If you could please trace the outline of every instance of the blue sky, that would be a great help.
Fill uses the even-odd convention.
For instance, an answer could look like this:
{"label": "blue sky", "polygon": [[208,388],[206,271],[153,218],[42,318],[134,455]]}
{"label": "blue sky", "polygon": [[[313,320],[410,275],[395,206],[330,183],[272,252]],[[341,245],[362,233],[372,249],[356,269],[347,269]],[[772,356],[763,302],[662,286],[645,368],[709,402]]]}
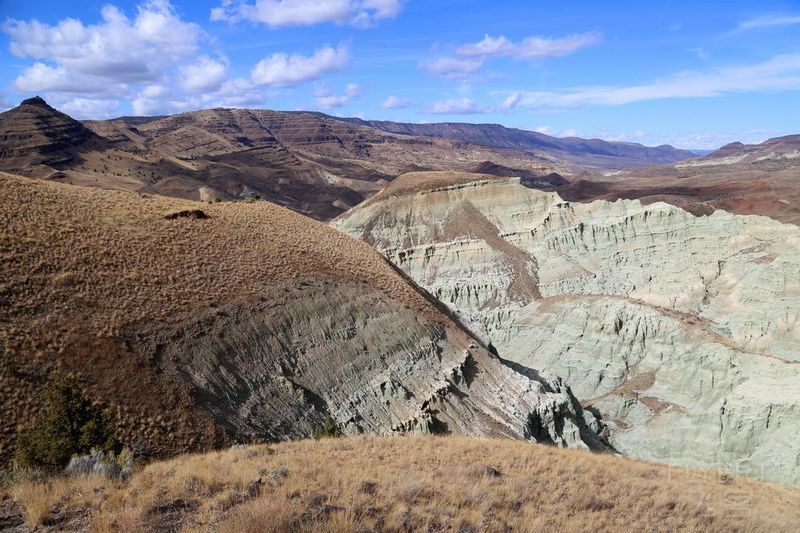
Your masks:
{"label": "blue sky", "polygon": [[710,149],[734,140],[757,143],[769,137],[800,132],[800,1],[638,2],[595,1],[369,0],[164,0],[54,1],[0,0],[0,106],[8,107],[33,94],[40,94],[55,106],[78,118],[104,118],[133,114],[162,114],[217,106],[317,110],[336,115],[415,122],[451,121],[499,123],[560,136],[572,135]]}

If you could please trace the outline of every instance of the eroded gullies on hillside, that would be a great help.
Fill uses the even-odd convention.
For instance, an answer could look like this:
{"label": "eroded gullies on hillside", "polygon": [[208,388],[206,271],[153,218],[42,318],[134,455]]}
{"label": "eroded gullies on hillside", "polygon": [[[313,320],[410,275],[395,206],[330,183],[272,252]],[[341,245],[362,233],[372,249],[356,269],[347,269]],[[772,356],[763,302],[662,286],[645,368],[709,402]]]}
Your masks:
{"label": "eroded gullies on hillside", "polygon": [[[471,183],[459,176],[457,185],[443,187],[436,175],[425,178],[436,186],[414,188],[411,174],[391,186],[399,190],[407,178],[409,194],[381,194],[334,222],[336,226],[371,243],[425,288],[460,313],[475,330],[482,330],[503,358],[523,367],[544,368],[563,378],[586,405],[601,412],[617,449],[635,456],[692,466],[718,466],[776,481],[800,483],[800,468],[796,461],[800,445],[794,436],[800,417],[800,307],[800,229],[762,217],[741,217],[720,211],[700,217],[662,203],[643,206],[636,201],[569,203],[555,195],[525,188],[515,178],[487,180],[478,175]],[[519,279],[536,281],[534,291]],[[451,220],[459,220],[458,231],[451,231]],[[460,213],[473,213],[466,221]]]}
{"label": "eroded gullies on hillside", "polygon": [[479,436],[505,436],[579,447],[605,448],[596,435],[598,426],[559,379],[539,376],[531,378],[511,370],[368,244],[268,202],[205,204],[183,200],[71,186],[0,174],[0,226],[14,231],[0,235],[0,247],[8,253],[0,294],[8,304],[0,308],[5,367],[19,370],[0,374],[2,389],[13,391],[13,401],[3,403],[3,460],[11,458],[15,426],[32,417],[42,402],[36,393],[47,372],[59,364],[79,372],[93,399],[120,406],[119,430],[126,442],[141,441],[152,457],[209,448],[239,441],[305,437],[331,416],[344,433],[446,432]]}

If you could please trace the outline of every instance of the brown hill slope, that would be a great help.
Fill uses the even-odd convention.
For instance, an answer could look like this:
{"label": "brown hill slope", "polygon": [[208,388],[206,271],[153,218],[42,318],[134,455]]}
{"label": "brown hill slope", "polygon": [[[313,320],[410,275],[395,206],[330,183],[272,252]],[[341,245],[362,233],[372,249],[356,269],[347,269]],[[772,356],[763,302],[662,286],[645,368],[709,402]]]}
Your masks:
{"label": "brown hill slope", "polygon": [[176,124],[154,142],[143,132],[123,121],[89,121],[84,125],[49,106],[38,97],[23,102],[19,107],[0,114],[0,169],[26,176],[53,179],[69,184],[147,192],[199,200],[246,198],[260,196],[317,218],[330,218],[363,199],[365,193],[379,188],[380,184],[345,179],[339,180],[320,167],[300,160],[282,145],[263,128],[258,132],[248,128],[252,140],[234,126],[228,126],[229,139],[216,130],[225,131],[220,122],[227,117],[223,110],[209,113],[220,118],[207,131],[199,127]]}
{"label": "brown hill slope", "polygon": [[800,518],[800,490],[707,471],[689,471],[605,455],[527,445],[513,441],[455,438],[357,438],[293,442],[182,457],[145,466],[126,484],[95,478],[70,478],[49,486],[24,484],[11,489],[19,501],[18,513],[26,512],[31,522],[44,521],[63,532],[91,528],[99,531],[190,530],[238,532],[331,531],[743,531],[754,532],[793,531]]}
{"label": "brown hill slope", "polygon": [[558,190],[563,198],[573,201],[589,201],[595,199],[615,200],[619,198],[638,199],[646,203],[665,201],[699,214],[707,214],[719,209],[745,215],[752,214],[768,216],[780,221],[800,225],[800,136],[794,135],[769,140],[757,145],[733,143],[705,156],[667,166],[647,167],[619,173],[585,176]]}
{"label": "brown hill slope", "polygon": [[163,117],[123,119],[145,136],[150,147],[175,155],[214,159],[223,156],[229,165],[235,166],[239,156],[247,151],[278,144],[292,154],[296,162],[320,170],[332,185],[370,193],[380,189],[385,182],[404,172],[417,169],[466,170],[484,161],[503,162],[524,172],[542,172],[554,166],[554,162],[520,150],[498,150],[470,143],[393,134],[363,124],[359,124],[317,113],[243,109],[211,109]]}
{"label": "brown hill slope", "polygon": [[5,175],[0,175],[0,281],[1,411],[0,455],[4,461],[12,455],[15,429],[29,421],[40,405],[37,394],[47,373],[57,365],[79,372],[94,398],[120,407],[119,429],[126,442],[141,440],[152,455],[211,447],[232,440],[275,439],[306,436],[329,415],[345,433],[426,431],[508,436],[569,445],[598,445],[592,431],[599,429],[557,379],[530,379],[511,371],[368,245],[288,210],[263,201],[212,204],[61,184]]}

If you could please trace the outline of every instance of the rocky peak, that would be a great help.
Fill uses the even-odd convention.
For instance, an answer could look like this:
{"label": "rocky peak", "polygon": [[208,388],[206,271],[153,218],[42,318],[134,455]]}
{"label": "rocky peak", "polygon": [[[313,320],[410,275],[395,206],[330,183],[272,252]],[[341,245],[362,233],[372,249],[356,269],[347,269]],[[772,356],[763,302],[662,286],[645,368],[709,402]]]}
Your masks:
{"label": "rocky peak", "polygon": [[37,95],[33,97],[26,99],[21,102],[20,106],[30,105],[46,107],[52,109],[47,103],[44,99]]}

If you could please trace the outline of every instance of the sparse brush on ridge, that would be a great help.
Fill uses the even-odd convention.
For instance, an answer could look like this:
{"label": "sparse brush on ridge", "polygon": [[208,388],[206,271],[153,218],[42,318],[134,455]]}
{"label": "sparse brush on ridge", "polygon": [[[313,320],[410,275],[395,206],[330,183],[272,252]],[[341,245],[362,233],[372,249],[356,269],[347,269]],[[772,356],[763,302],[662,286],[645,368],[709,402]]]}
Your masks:
{"label": "sparse brush on ridge", "polygon": [[73,456],[87,454],[95,449],[108,453],[118,453],[121,447],[114,434],[115,411],[93,405],[82,391],[79,383],[75,376],[62,371],[55,371],[51,375],[43,391],[46,406],[44,412],[34,421],[33,425],[20,433],[17,443],[16,465],[21,468],[39,468],[49,471],[56,471],[64,468]]}

